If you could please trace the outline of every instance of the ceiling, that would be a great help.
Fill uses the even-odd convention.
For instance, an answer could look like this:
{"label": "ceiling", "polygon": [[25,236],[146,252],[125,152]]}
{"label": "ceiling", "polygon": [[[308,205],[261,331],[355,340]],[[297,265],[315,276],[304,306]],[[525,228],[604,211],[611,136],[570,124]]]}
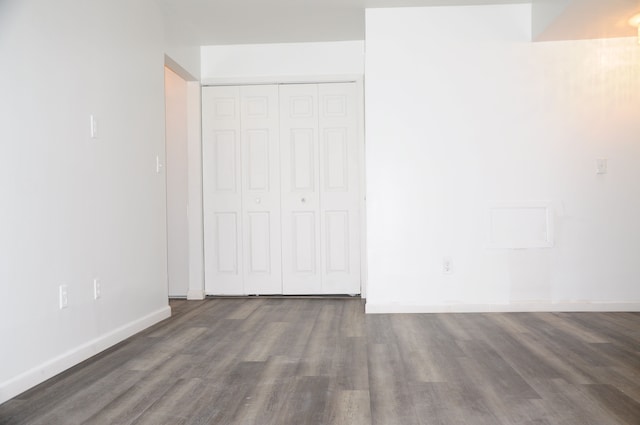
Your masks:
{"label": "ceiling", "polygon": [[[636,31],[627,25],[621,25],[630,10],[640,11],[640,0],[157,0],[163,11],[167,25],[167,38],[173,43],[188,45],[208,45],[363,40],[365,35],[365,8],[424,6],[454,6],[500,4],[533,3],[543,9],[555,8],[552,21],[543,23],[543,31],[536,31],[537,39],[558,39],[596,38],[616,36],[632,36]],[[610,28],[615,24],[615,32]]]}
{"label": "ceiling", "polygon": [[158,0],[164,12],[167,24],[168,37],[173,41],[193,45],[237,44],[363,40],[365,28],[365,8],[374,7],[438,6],[523,3],[527,1],[509,0]]}

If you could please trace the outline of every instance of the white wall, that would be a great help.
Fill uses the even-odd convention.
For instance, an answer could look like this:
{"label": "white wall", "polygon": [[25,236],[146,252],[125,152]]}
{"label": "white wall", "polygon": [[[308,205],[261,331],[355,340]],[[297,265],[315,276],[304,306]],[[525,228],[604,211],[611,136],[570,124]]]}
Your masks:
{"label": "white wall", "polygon": [[[367,10],[366,65],[367,194],[369,277],[367,311],[443,311],[640,309],[640,198],[637,191],[640,180],[640,119],[640,51],[635,38],[538,43],[530,43],[531,5],[505,5],[497,6],[377,9]],[[488,207],[494,202],[548,201],[554,223],[554,247],[545,249],[488,249]],[[609,159],[609,173],[600,176],[595,173],[595,158]],[[452,259],[453,274],[443,275],[442,264],[445,257]]]}
{"label": "white wall", "polygon": [[203,84],[210,84],[266,82],[290,82],[305,81],[305,77],[334,76],[338,79],[345,76],[362,76],[364,72],[364,41],[345,41],[339,42],[295,43],[273,44],[203,46],[201,50],[201,76]]}
{"label": "white wall", "polygon": [[165,43],[164,50],[166,55],[169,59],[166,63],[170,68],[184,79],[188,81],[199,81],[201,68],[200,61],[200,43],[193,43],[198,37],[193,34],[193,26],[191,22],[180,18],[181,10],[185,8],[177,3],[173,5],[167,4],[170,2],[162,2],[161,6],[164,25],[164,35]]}
{"label": "white wall", "polygon": [[186,297],[189,284],[189,269],[188,201],[188,149],[187,82],[174,72],[165,67],[166,152],[167,211],[167,245],[169,297]]}
{"label": "white wall", "polygon": [[[156,173],[156,154],[164,161],[163,36],[162,19],[153,1],[98,0],[94,1],[12,0],[4,4],[0,42],[0,169],[0,338],[2,345],[0,367],[0,403],[12,396],[171,314],[167,301],[165,203],[165,175]],[[58,286],[68,284],[68,309],[58,309]],[[89,138],[89,115],[98,117],[98,139]],[[101,280],[102,297],[93,300],[93,278]]]}
{"label": "white wall", "polygon": [[205,299],[204,284],[204,235],[203,212],[203,203],[202,152],[201,121],[201,87],[199,82],[191,81],[187,83],[187,157],[188,201],[188,253],[189,283],[187,299]]}

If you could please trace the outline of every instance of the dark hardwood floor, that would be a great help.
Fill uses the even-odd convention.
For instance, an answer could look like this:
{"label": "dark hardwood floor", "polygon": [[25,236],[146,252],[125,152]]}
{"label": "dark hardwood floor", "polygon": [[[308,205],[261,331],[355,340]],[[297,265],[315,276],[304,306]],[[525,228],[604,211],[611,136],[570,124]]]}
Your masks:
{"label": "dark hardwood floor", "polygon": [[0,406],[0,424],[220,424],[295,425],[310,424],[443,425],[640,425],[640,313],[552,313],[364,315],[364,302],[358,299],[303,299],[253,298],[245,299],[211,299],[203,301],[171,300],[174,316]]}

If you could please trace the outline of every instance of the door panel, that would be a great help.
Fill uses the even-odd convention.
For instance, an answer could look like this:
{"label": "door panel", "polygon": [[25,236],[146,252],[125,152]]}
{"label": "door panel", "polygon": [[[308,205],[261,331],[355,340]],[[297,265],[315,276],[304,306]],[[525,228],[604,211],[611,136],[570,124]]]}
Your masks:
{"label": "door panel", "polygon": [[245,294],[360,294],[359,153],[358,115],[355,83],[227,87],[203,88],[203,165],[205,222],[205,254],[206,290],[208,294],[236,295]]}
{"label": "door panel", "polygon": [[249,162],[247,165],[247,182],[248,190],[253,191],[269,191],[270,187],[270,158],[269,153],[271,144],[275,143],[272,131],[270,134],[269,130],[246,130],[248,157]]}
{"label": "door panel", "polygon": [[248,274],[270,273],[272,268],[271,265],[271,225],[272,221],[269,212],[250,212],[247,214],[248,232],[248,241],[249,261]]}
{"label": "door panel", "polygon": [[215,229],[214,233],[215,247],[214,254],[218,273],[226,273],[234,275],[238,273],[239,265],[237,241],[238,227],[238,218],[236,213],[232,212],[215,213]]}
{"label": "door panel", "polygon": [[325,253],[326,259],[326,273],[332,273],[337,272],[348,273],[350,265],[349,262],[349,211],[327,211],[325,214],[326,219],[325,223],[326,245],[326,249]]}
{"label": "door panel", "polygon": [[283,294],[322,294],[322,283],[320,271],[320,201],[318,163],[319,155],[318,136],[317,85],[281,85],[280,92],[281,166],[283,171],[281,177],[282,233],[282,258]]}
{"label": "door panel", "polygon": [[202,92],[203,119],[202,123],[203,153],[203,188],[205,267],[205,292],[211,294],[238,295],[243,293],[242,277],[241,232],[241,163],[239,87],[205,87]]}
{"label": "door panel", "polygon": [[214,184],[216,192],[229,191],[233,193],[237,193],[237,183],[236,179],[237,175],[236,168],[238,160],[237,143],[238,134],[234,131],[227,130],[213,131],[213,158],[215,162],[214,169]]}
{"label": "door panel", "polygon": [[292,225],[293,237],[293,256],[292,260],[293,266],[293,270],[298,273],[305,273],[314,274],[316,271],[316,233],[315,212],[294,212]]}
{"label": "door panel", "polygon": [[325,168],[324,191],[336,191],[349,192],[349,175],[350,171],[348,139],[348,133],[346,128],[329,128],[324,130],[323,134],[324,148],[324,164]]}
{"label": "door panel", "polygon": [[243,204],[244,252],[245,263],[244,274],[244,294],[282,294],[280,204],[280,190],[279,111],[278,88],[275,84],[264,86],[244,86],[240,88],[243,168]]}
{"label": "door panel", "polygon": [[291,169],[291,179],[293,183],[293,188],[297,191],[302,191],[313,192],[315,189],[315,183],[316,177],[314,172],[316,159],[315,150],[316,150],[314,137],[315,131],[307,128],[305,129],[292,129],[290,137]]}
{"label": "door panel", "polygon": [[323,228],[321,233],[323,293],[352,294],[360,293],[360,265],[359,196],[358,140],[359,142],[356,91],[355,83],[319,84],[319,117],[320,149],[321,211]]}

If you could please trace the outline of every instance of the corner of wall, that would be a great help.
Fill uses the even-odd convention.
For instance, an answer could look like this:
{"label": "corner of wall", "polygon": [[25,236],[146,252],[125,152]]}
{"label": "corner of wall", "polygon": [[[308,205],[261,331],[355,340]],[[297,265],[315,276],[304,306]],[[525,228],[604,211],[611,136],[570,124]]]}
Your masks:
{"label": "corner of wall", "polygon": [[545,31],[552,26],[553,22],[564,13],[567,8],[571,4],[572,0],[540,0],[532,3],[532,24],[532,41],[540,41]]}
{"label": "corner of wall", "polygon": [[165,65],[174,72],[186,81],[199,81],[201,73],[200,56],[200,47],[192,47],[178,48],[165,46]]}

